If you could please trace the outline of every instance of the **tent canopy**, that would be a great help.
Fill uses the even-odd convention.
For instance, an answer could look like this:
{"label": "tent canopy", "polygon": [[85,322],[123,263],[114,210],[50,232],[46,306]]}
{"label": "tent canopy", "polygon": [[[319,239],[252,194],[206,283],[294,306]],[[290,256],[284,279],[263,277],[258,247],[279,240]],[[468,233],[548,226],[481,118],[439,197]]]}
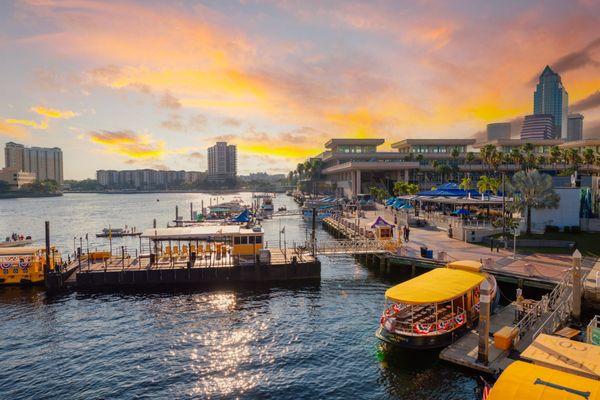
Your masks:
{"label": "tent canopy", "polygon": [[481,194],[475,190],[472,189],[468,190],[461,189],[458,184],[454,183],[447,183],[437,187],[435,190],[423,191],[418,193],[419,196],[433,196],[456,197],[465,197],[469,195],[473,197],[480,196]]}
{"label": "tent canopy", "polygon": [[235,218],[231,219],[235,222],[238,222],[243,223],[251,221],[251,214],[249,210],[247,209],[245,209],[238,215]]}
{"label": "tent canopy", "polygon": [[394,225],[389,223],[386,221],[380,216],[378,216],[371,226],[371,228],[373,228],[385,226],[390,227],[394,227]]}

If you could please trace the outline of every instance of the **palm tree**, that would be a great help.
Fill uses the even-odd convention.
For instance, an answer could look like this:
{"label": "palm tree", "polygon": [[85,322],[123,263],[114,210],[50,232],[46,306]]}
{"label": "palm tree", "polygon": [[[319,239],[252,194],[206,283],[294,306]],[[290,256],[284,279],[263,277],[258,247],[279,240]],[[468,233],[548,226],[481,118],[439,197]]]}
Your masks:
{"label": "palm tree", "polygon": [[459,183],[459,188],[464,190],[466,191],[472,189],[472,179],[469,177],[467,177],[462,179],[460,185]]}
{"label": "palm tree", "polygon": [[479,191],[482,195],[482,198],[485,192],[490,191],[494,193],[499,189],[500,183],[497,179],[483,175],[479,179],[477,183],[477,187]]}
{"label": "palm tree", "polygon": [[299,178],[303,178],[302,177],[304,173],[304,163],[298,163],[296,170],[298,174]]}
{"label": "palm tree", "polygon": [[449,166],[445,164],[439,164],[437,165],[436,165],[435,169],[438,174],[440,174],[442,184],[443,182],[444,184],[446,175],[452,172],[452,168]]}
{"label": "palm tree", "polygon": [[517,170],[519,167],[522,163],[523,159],[523,156],[519,148],[516,147],[511,149],[510,156],[512,161],[515,165]]}
{"label": "palm tree", "polygon": [[465,162],[469,167],[469,171],[468,175],[470,176],[471,167],[474,162],[476,158],[475,154],[472,152],[467,152],[466,156],[465,157]]}
{"label": "palm tree", "polygon": [[491,161],[494,155],[497,151],[496,146],[492,144],[487,144],[481,148],[480,155],[483,163],[488,165],[488,168],[492,167],[491,166]]}
{"label": "palm tree", "polygon": [[552,178],[546,174],[541,174],[536,170],[530,171],[521,171],[515,174],[512,179],[512,186],[513,196],[517,202],[521,209],[526,209],[527,217],[526,221],[527,225],[527,234],[531,234],[531,209],[557,208],[560,198],[554,191],[552,185]]}
{"label": "palm tree", "polygon": [[558,171],[557,170],[556,164],[561,161],[562,155],[561,151],[559,147],[555,145],[550,148],[550,156],[549,160],[553,165],[554,171],[555,169],[555,175]]}
{"label": "palm tree", "polygon": [[594,150],[591,148],[586,148],[583,152],[583,158],[584,164],[588,164],[588,169],[593,163],[594,165],[595,158],[596,158]]}
{"label": "palm tree", "polygon": [[572,166],[575,171],[578,171],[579,167],[581,163],[581,157],[579,154],[578,150],[574,148],[570,148],[572,149],[566,149],[565,154],[565,161],[571,166]]}

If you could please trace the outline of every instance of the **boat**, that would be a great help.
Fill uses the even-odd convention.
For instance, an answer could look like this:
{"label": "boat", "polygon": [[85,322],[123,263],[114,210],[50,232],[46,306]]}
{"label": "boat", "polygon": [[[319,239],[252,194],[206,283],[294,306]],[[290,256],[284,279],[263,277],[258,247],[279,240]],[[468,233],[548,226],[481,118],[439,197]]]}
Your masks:
{"label": "boat", "polygon": [[493,276],[482,272],[482,264],[476,261],[455,261],[444,267],[435,269],[388,289],[385,293],[386,303],[376,335],[386,346],[414,349],[425,349],[442,348],[452,343],[475,324],[479,316],[480,285],[487,279],[493,289],[491,295],[496,305],[499,299],[496,280]]}
{"label": "boat", "polygon": [[287,211],[287,207],[286,206],[282,206],[278,208],[278,211]]}
{"label": "boat", "polygon": [[30,236],[28,236],[24,239],[12,240],[7,240],[3,242],[0,242],[0,248],[19,247],[26,246],[32,244],[32,240]]}
{"label": "boat", "polygon": [[[5,285],[32,285],[44,283],[44,269],[46,265],[46,250],[42,247],[11,247],[0,249],[0,286]],[[62,260],[60,255],[53,247],[51,250],[49,269],[52,270],[58,265],[62,265]]]}
{"label": "boat", "polygon": [[108,237],[112,238],[119,237],[135,236],[139,236],[143,233],[140,231],[138,231],[134,228],[129,229],[117,228],[104,228],[101,233],[97,233],[95,237]]}
{"label": "boat", "polygon": [[266,197],[266,196],[262,198],[262,203],[260,207],[262,211],[266,212],[270,212],[274,211],[273,201],[271,197]]}
{"label": "boat", "polygon": [[[535,400],[539,399],[550,400],[600,400],[600,381],[581,376],[565,371],[520,361],[514,361],[501,374],[491,389],[484,389],[483,399],[490,400]],[[558,358],[558,354],[548,359]]]}

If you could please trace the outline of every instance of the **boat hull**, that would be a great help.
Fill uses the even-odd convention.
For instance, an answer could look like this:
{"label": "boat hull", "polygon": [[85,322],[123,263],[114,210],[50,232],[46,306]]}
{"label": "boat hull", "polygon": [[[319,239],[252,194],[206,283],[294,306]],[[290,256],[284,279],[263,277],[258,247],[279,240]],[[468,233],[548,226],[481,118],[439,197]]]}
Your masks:
{"label": "boat hull", "polygon": [[409,349],[434,349],[443,348],[451,344],[463,335],[467,330],[465,326],[462,326],[449,332],[446,332],[442,334],[414,336],[410,335],[392,334],[380,326],[375,334],[377,338],[385,343],[394,347]]}

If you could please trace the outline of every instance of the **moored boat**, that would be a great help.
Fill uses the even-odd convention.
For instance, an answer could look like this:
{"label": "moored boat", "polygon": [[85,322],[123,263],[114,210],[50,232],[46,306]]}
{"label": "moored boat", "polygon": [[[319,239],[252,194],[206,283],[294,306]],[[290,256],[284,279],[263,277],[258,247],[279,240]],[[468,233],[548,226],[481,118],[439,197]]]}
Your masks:
{"label": "moored boat", "polygon": [[20,247],[25,246],[32,244],[32,240],[29,236],[25,239],[11,240],[0,242],[0,248],[16,247]]}
{"label": "moored boat", "polygon": [[[44,248],[40,247],[10,247],[10,248],[0,248],[0,286],[5,285],[24,285],[39,284],[44,281],[44,268],[46,264],[46,252]],[[49,258],[50,262],[49,269],[53,270],[56,265],[60,265],[62,262],[60,254],[52,249],[52,253]]]}
{"label": "moored boat", "polygon": [[143,233],[140,231],[138,231],[134,228],[129,229],[117,228],[104,228],[101,233],[97,233],[95,237],[111,237],[111,238],[131,236],[139,236]]}
{"label": "moored boat", "polygon": [[386,304],[376,335],[383,343],[398,347],[416,349],[428,349],[445,347],[455,341],[458,337],[475,324],[479,316],[480,286],[486,279],[492,286],[492,298],[497,301],[497,286],[495,278],[491,275],[481,272],[481,263],[473,261],[456,261],[443,268],[435,269],[388,289],[385,294]]}

